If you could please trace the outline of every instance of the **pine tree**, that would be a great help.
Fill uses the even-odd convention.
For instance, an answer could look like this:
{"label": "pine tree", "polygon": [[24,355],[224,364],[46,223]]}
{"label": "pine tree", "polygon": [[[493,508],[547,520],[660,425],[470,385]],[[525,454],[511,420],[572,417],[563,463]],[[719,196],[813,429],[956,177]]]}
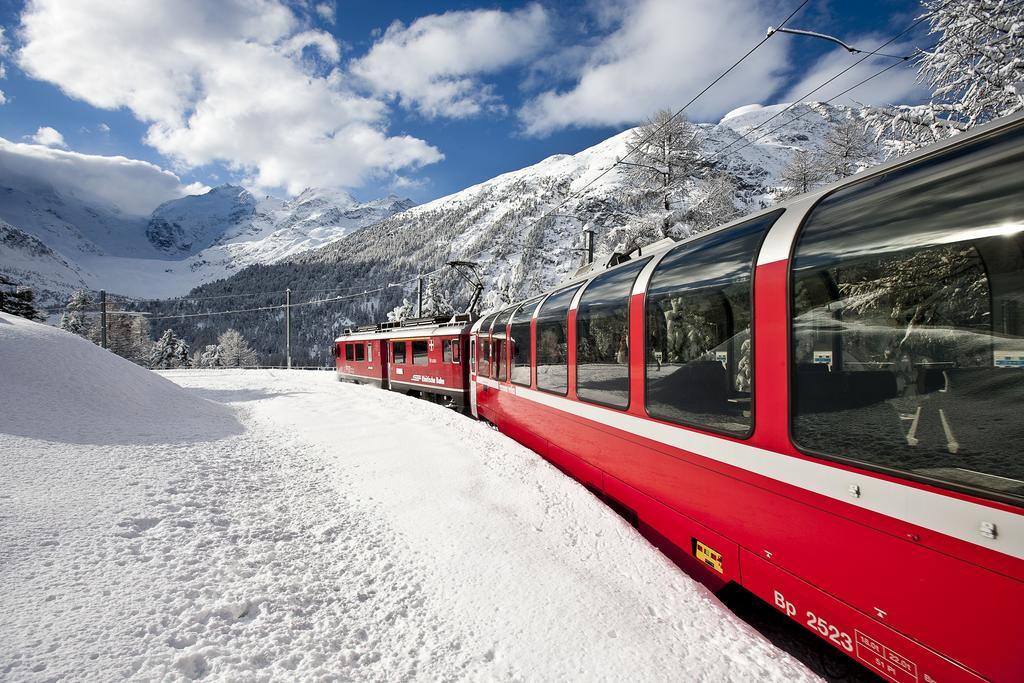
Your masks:
{"label": "pine tree", "polygon": [[254,367],[257,363],[256,353],[249,346],[247,342],[240,332],[232,328],[225,331],[218,339],[219,350],[217,356],[219,364],[224,367]]}
{"label": "pine tree", "polygon": [[454,314],[455,310],[451,303],[441,290],[441,285],[440,278],[436,276],[428,276],[426,285],[424,289],[422,311],[424,316],[449,316]]}
{"label": "pine tree", "polygon": [[823,161],[827,164],[829,172],[837,178],[843,178],[853,175],[870,157],[874,144],[866,130],[864,122],[849,118],[842,121],[827,132],[824,138]]}
{"label": "pine tree", "polygon": [[403,320],[412,316],[414,311],[413,305],[408,300],[403,298],[403,303],[390,310],[387,314],[387,321],[398,321]]}
{"label": "pine tree", "polygon": [[716,175],[698,183],[696,188],[689,193],[690,206],[685,214],[685,219],[690,227],[689,234],[697,234],[727,223],[741,213],[742,209],[737,207],[737,200],[739,196],[739,189],[734,181],[728,175]]}
{"label": "pine tree", "polygon": [[700,152],[701,148],[701,131],[681,115],[673,117],[673,113],[662,109],[656,113],[631,134],[628,146],[637,150],[621,162],[628,176],[637,186],[657,195],[663,212],[662,223],[662,236],[669,236],[670,231],[673,199],[682,191],[690,178],[701,173],[703,168]]}
{"label": "pine tree", "polygon": [[0,274],[0,312],[7,313],[32,320],[41,322],[45,320],[45,316],[35,307],[33,291],[26,287],[21,287],[11,280]]}
{"label": "pine tree", "polygon": [[157,369],[164,369],[184,367],[189,367],[190,360],[189,355],[189,347],[187,343],[176,335],[172,329],[168,329],[153,346],[150,355],[150,367]]}
{"label": "pine tree", "polygon": [[90,334],[90,325],[87,316],[87,312],[92,303],[88,290],[80,289],[74,292],[66,305],[59,324],[62,329],[76,335],[88,338]]}
{"label": "pine tree", "polygon": [[782,172],[780,179],[790,187],[784,196],[793,196],[810,191],[827,178],[828,174],[824,167],[821,158],[803,149],[796,149]]}
{"label": "pine tree", "polygon": [[928,20],[930,35],[939,35],[933,49],[920,52],[917,57],[919,79],[932,87],[931,101],[923,105],[869,109],[868,119],[879,137],[891,132],[898,141],[894,153],[904,153],[966,130],[974,125],[1020,111],[1024,106],[1024,3],[1001,0],[923,0],[924,14],[919,17]]}

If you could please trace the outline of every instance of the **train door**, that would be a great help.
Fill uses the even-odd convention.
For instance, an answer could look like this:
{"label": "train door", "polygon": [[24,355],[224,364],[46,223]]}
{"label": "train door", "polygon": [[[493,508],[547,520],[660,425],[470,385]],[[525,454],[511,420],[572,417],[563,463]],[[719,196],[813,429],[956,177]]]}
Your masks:
{"label": "train door", "polygon": [[469,385],[470,407],[471,413],[474,418],[478,418],[477,405],[476,376],[476,335],[470,334],[469,381]]}

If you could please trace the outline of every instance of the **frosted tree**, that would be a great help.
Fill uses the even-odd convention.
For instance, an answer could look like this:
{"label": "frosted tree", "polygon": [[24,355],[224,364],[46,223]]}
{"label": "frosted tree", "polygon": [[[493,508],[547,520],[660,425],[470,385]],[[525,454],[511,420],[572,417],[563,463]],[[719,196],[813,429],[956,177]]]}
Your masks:
{"label": "frosted tree", "polygon": [[827,164],[829,172],[838,178],[843,178],[853,175],[870,157],[875,148],[875,144],[868,132],[864,122],[849,118],[842,121],[825,134],[822,160]]}
{"label": "frosted tree", "polygon": [[742,210],[736,206],[739,195],[739,189],[733,179],[726,175],[719,174],[698,182],[696,187],[689,193],[690,204],[684,217],[690,228],[689,234],[698,234],[728,222],[739,215]]}
{"label": "frosted tree", "polygon": [[456,311],[442,290],[442,284],[439,277],[431,276],[427,278],[423,294],[422,313],[426,316],[432,315],[443,316],[453,315]]}
{"label": "frosted tree", "polygon": [[785,197],[794,196],[812,190],[829,176],[825,165],[820,157],[806,150],[798,149],[792,153],[789,161],[780,175],[780,180],[789,187],[784,194]]}
{"label": "frosted tree", "polygon": [[403,302],[387,313],[387,321],[398,321],[403,320],[412,316],[414,312],[414,307],[408,300],[403,298]]}
{"label": "frosted tree", "polygon": [[932,97],[926,105],[870,109],[867,117],[879,137],[891,132],[898,142],[892,152],[904,153],[966,130],[973,125],[1024,110],[1024,3],[1004,0],[923,0],[924,13],[920,16],[928,21],[929,35],[938,36],[933,49],[920,52],[916,57],[919,80],[932,88]]}
{"label": "frosted tree", "polygon": [[11,280],[0,274],[0,312],[8,313],[17,316],[40,322],[46,319],[35,306],[33,290],[19,286]]}
{"label": "frosted tree", "polygon": [[86,314],[92,303],[88,290],[80,289],[74,292],[67,303],[59,324],[62,329],[76,335],[84,337],[89,337],[90,324]]}
{"label": "frosted tree", "polygon": [[164,369],[184,367],[189,367],[190,360],[188,344],[174,333],[173,329],[168,329],[153,346],[150,355],[150,367],[157,369]]}
{"label": "frosted tree", "polygon": [[703,171],[700,129],[689,122],[681,115],[673,117],[673,113],[665,110],[657,112],[640,126],[634,130],[628,141],[629,149],[637,149],[621,162],[629,179],[639,187],[658,196],[660,206],[663,212],[663,236],[669,236],[673,200],[681,193],[689,179]]}
{"label": "frosted tree", "polygon": [[257,357],[255,352],[249,345],[245,338],[236,330],[232,328],[225,331],[218,339],[219,352],[218,356],[219,364],[224,367],[251,367],[257,365]]}
{"label": "frosted tree", "polygon": [[215,343],[211,345],[206,345],[202,352],[197,351],[193,355],[192,367],[203,368],[208,368],[223,367],[220,356],[221,352],[221,347]]}

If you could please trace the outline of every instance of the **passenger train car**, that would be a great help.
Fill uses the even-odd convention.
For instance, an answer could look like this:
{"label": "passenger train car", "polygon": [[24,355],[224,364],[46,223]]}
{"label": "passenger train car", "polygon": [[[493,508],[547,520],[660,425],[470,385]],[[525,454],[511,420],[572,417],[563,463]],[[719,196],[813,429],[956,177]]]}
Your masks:
{"label": "passenger train car", "polygon": [[460,315],[449,318],[423,318],[365,326],[348,330],[336,339],[333,353],[339,380],[367,384],[418,396],[462,410],[466,407],[468,392],[468,366],[467,359],[470,317]]}
{"label": "passenger train car", "polygon": [[994,680],[1024,681],[1024,189],[1024,116],[1015,116],[694,238],[580,276],[549,293],[494,313],[472,324],[469,357],[469,409],[586,485],[669,553],[686,558],[710,586],[738,583],[878,674],[896,683]]}

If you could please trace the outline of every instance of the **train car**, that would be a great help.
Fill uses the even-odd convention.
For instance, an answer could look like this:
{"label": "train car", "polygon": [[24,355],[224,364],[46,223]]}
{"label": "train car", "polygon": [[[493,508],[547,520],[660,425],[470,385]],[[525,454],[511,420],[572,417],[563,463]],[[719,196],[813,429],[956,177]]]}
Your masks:
{"label": "train car", "polygon": [[465,411],[468,403],[468,341],[472,320],[467,314],[447,317],[421,318],[371,325],[349,330],[335,340],[334,352],[339,380],[372,384],[387,389],[421,397]]}
{"label": "train car", "polygon": [[543,296],[498,311],[473,324],[471,342],[471,410],[586,485],[709,585],[739,584],[865,666],[893,682],[1024,681],[1024,320],[1024,116],[1016,115],[709,232],[584,274]]}

